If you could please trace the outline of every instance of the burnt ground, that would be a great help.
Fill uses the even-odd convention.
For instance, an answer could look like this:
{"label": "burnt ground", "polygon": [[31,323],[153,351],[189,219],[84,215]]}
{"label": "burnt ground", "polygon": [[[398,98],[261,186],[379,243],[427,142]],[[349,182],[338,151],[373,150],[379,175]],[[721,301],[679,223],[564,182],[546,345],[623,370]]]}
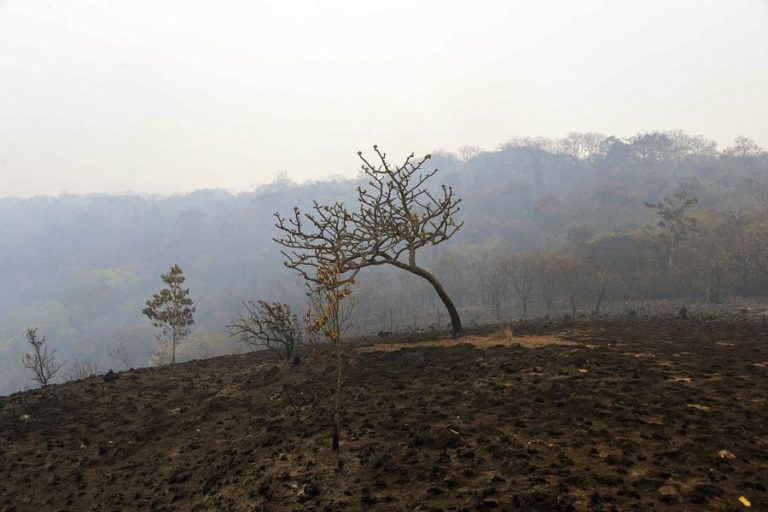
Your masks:
{"label": "burnt ground", "polygon": [[565,325],[515,325],[515,337],[490,339],[481,333],[463,339],[385,340],[351,353],[341,454],[331,452],[327,418],[300,394],[286,392],[285,384],[300,382],[310,365],[281,368],[262,354],[224,357],[161,368],[124,372],[112,383],[99,377],[0,399],[0,511],[178,510],[188,511],[330,510],[515,510],[520,511],[747,510],[738,498],[747,497],[753,510],[768,509],[768,327],[740,320],[689,321],[656,319]]}

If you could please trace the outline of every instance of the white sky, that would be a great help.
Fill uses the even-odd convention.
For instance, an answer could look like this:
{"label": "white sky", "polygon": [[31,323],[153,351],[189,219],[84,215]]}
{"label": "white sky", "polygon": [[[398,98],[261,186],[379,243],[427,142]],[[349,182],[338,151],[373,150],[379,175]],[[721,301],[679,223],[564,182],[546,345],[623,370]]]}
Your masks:
{"label": "white sky", "polygon": [[655,129],[679,129],[713,138],[724,146],[741,133],[768,147],[768,0],[604,0],[498,1],[378,0],[259,1],[209,0],[0,0],[0,196],[93,192],[177,192],[212,187],[239,190],[270,181],[282,169],[295,181],[356,172],[358,151],[377,143],[394,156],[471,145],[492,148],[515,135],[561,136],[569,131],[595,131],[622,136]]}

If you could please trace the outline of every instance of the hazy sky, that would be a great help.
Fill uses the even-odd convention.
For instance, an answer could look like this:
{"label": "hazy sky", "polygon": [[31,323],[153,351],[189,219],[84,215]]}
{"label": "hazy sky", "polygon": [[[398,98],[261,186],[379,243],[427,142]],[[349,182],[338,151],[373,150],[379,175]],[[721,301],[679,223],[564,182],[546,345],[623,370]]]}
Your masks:
{"label": "hazy sky", "polygon": [[596,131],[623,136],[654,129],[679,129],[713,138],[724,146],[741,133],[768,147],[768,0],[592,0],[528,1],[336,0],[332,1],[60,0],[0,0],[0,196],[92,192],[171,192],[213,187],[239,190],[270,181],[283,169],[295,180],[356,172],[356,152],[377,143],[393,155],[472,145],[491,148],[516,135],[560,136],[569,131]]}

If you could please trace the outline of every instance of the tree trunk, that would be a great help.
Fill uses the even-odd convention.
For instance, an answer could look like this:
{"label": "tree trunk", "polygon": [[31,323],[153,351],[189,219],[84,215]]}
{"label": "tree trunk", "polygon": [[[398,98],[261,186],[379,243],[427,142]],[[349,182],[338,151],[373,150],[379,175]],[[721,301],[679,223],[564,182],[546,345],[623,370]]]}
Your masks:
{"label": "tree trunk", "polygon": [[596,316],[598,315],[607,286],[607,283],[603,283],[597,298],[594,311],[594,315]]}
{"label": "tree trunk", "polygon": [[339,450],[341,419],[341,395],[343,382],[342,377],[342,364],[343,362],[341,352],[341,339],[337,339],[335,342],[336,346],[336,386],[334,400],[334,421],[332,443],[332,448],[335,452]]}
{"label": "tree trunk", "polygon": [[714,278],[714,292],[713,301],[716,303],[720,303],[721,299],[721,285],[722,283],[721,268],[718,262],[715,267],[714,272],[715,273]]}
{"label": "tree trunk", "polygon": [[719,303],[720,301],[721,273],[719,264],[714,264],[710,270],[707,283],[706,296],[706,303],[710,304],[713,303]]}
{"label": "tree trunk", "polygon": [[386,259],[380,263],[387,263],[408,271],[425,279],[431,284],[442,301],[447,310],[451,320],[452,329],[455,334],[462,332],[462,326],[459,314],[455,306],[443,287],[436,277],[429,272],[417,266],[412,266],[394,259]]}

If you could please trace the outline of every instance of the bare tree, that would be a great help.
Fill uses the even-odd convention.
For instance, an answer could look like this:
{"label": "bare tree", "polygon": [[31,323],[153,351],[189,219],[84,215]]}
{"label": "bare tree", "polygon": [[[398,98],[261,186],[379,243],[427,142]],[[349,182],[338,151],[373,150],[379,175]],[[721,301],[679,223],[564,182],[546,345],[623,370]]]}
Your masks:
{"label": "bare tree", "polygon": [[[343,403],[343,388],[345,379],[342,336],[345,317],[343,302],[352,294],[353,279],[344,278],[341,271],[341,266],[337,264],[319,267],[314,280],[308,282],[310,305],[306,318],[313,355],[316,360],[315,370],[322,372],[314,382],[321,388],[322,395],[316,395],[318,403],[331,409],[333,422],[332,439],[332,447],[335,451],[339,449]],[[322,343],[323,339],[330,343]]]}
{"label": "bare tree", "polygon": [[557,145],[559,150],[580,160],[586,160],[599,151],[603,142],[606,138],[604,135],[593,132],[582,133],[576,132],[570,132],[567,136],[557,141]]}
{"label": "bare tree", "polygon": [[247,313],[242,316],[226,327],[229,336],[238,336],[242,342],[253,347],[264,347],[273,351],[280,360],[290,360],[295,347],[302,342],[302,327],[296,315],[292,313],[290,306],[283,303],[259,300],[256,304],[250,301],[243,303]]}
{"label": "bare tree", "polygon": [[599,314],[607,289],[613,278],[613,276],[606,267],[598,265],[593,265],[593,280],[595,295],[595,303],[593,311],[593,315],[597,316]]}
{"label": "bare tree", "polygon": [[505,143],[501,145],[502,149],[517,147],[518,148],[534,148],[542,151],[551,152],[556,151],[558,145],[557,141],[539,136],[517,136],[510,139]]}
{"label": "bare tree", "polygon": [[419,276],[431,284],[448,311],[454,332],[460,332],[462,328],[459,313],[439,280],[431,273],[417,263],[417,253],[422,248],[439,244],[451,238],[464,224],[453,219],[459,210],[460,199],[456,198],[451,187],[442,186],[439,191],[429,190],[425,184],[438,170],[421,171],[430,155],[416,161],[412,153],[401,166],[393,166],[387,162],[386,155],[374,146],[378,162],[374,165],[359,152],[363,174],[369,179],[368,188],[358,187],[357,210],[349,211],[343,204],[321,205],[315,201],[312,214],[303,214],[295,207],[292,217],[286,218],[276,213],[276,226],[283,234],[274,240],[284,247],[285,265],[301,272],[305,279],[317,281],[314,276],[317,269],[331,265],[339,267],[342,275],[354,277],[361,268],[378,265],[391,265]]}
{"label": "bare tree", "polygon": [[142,312],[162,331],[156,336],[161,345],[166,341],[170,343],[172,355],[171,364],[175,364],[176,349],[181,340],[189,334],[190,330],[189,326],[194,324],[193,315],[195,311],[195,306],[189,296],[189,290],[181,287],[185,280],[182,269],[177,265],[173,265],[167,274],[161,274],[161,278],[168,286],[152,296],[146,303],[146,307]]}
{"label": "bare tree", "polygon": [[536,263],[532,255],[511,256],[506,263],[508,270],[507,270],[512,287],[519,301],[522,308],[522,317],[527,319],[528,310],[536,272]]}
{"label": "bare tree", "polygon": [[758,226],[750,226],[745,215],[738,213],[731,212],[726,216],[727,230],[727,241],[730,251],[730,263],[738,280],[743,292],[748,286],[751,276],[765,266],[765,248],[768,244],[767,229],[762,223],[754,223]]}
{"label": "bare tree", "polygon": [[44,388],[48,386],[52,380],[62,367],[64,363],[58,363],[55,358],[55,350],[49,350],[46,336],[38,336],[37,328],[28,328],[26,332],[26,341],[32,346],[33,352],[25,354],[22,359],[24,367],[30,370],[33,374],[31,379]]}
{"label": "bare tree", "polygon": [[372,271],[359,279],[359,293],[357,293],[357,304],[356,319],[361,320],[369,330],[383,333],[396,331],[395,314],[403,308],[402,302],[398,300],[399,290],[399,284],[393,281],[391,272],[380,272]]}
{"label": "bare tree", "polygon": [[98,364],[95,360],[87,359],[75,359],[72,365],[72,367],[69,373],[70,380],[81,380],[98,374]]}
{"label": "bare tree", "polygon": [[538,283],[538,289],[540,297],[549,312],[555,307],[555,300],[558,294],[560,287],[560,278],[557,266],[557,254],[548,247],[535,251],[535,279]]}
{"label": "bare tree", "polygon": [[466,162],[478,155],[482,153],[483,149],[475,146],[468,145],[464,145],[459,148],[458,153],[461,159]]}
{"label": "bare tree", "polygon": [[497,322],[501,321],[501,307],[506,301],[509,291],[509,273],[503,258],[500,254],[494,252],[484,256],[479,265],[480,277],[479,281],[484,295],[489,301],[494,308],[495,316]]}
{"label": "bare tree", "polygon": [[756,157],[764,154],[764,150],[752,139],[742,136],[738,136],[735,140],[733,146],[728,147],[724,152],[725,154],[739,158]]}
{"label": "bare tree", "polygon": [[722,294],[726,279],[734,270],[745,270],[737,263],[747,263],[749,260],[742,260],[741,243],[743,239],[745,219],[742,215],[731,212],[721,218],[706,218],[699,231],[700,235],[697,246],[689,260],[698,260],[698,265],[692,265],[692,271],[698,279],[704,282],[704,298],[707,303],[721,303]]}
{"label": "bare tree", "polygon": [[[341,432],[342,396],[344,377],[342,349],[343,324],[350,310],[343,303],[351,294],[357,273],[365,265],[355,264],[360,256],[353,253],[358,248],[354,243],[351,216],[339,202],[329,207],[314,203],[315,215],[301,216],[297,208],[294,209],[294,218],[287,221],[277,214],[278,227],[285,232],[285,238],[275,240],[285,247],[291,248],[291,252],[282,251],[286,258],[285,265],[295,270],[304,278],[310,305],[305,318],[309,335],[308,355],[313,394],[321,407],[330,408],[333,421],[332,448],[338,451]],[[314,231],[306,232],[302,218],[307,219]]]}
{"label": "bare tree", "polygon": [[559,286],[566,299],[572,314],[576,315],[578,308],[588,292],[591,278],[589,264],[583,260],[575,256],[568,254],[558,254],[552,259],[557,273]]}
{"label": "bare tree", "polygon": [[109,353],[109,357],[116,361],[120,363],[124,366],[126,370],[130,369],[134,367],[134,359],[130,353],[126,344],[120,341]]}
{"label": "bare tree", "polygon": [[714,158],[717,151],[717,142],[705,138],[701,135],[689,135],[680,130],[666,132],[666,135],[672,140],[674,156],[677,160],[694,159]]}

